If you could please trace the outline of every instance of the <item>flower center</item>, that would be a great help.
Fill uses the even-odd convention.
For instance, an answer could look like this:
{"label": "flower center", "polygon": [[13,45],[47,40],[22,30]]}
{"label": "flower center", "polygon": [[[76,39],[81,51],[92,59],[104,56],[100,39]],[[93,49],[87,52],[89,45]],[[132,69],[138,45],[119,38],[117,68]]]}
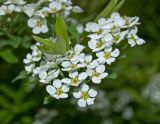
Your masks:
{"label": "flower center", "polygon": [[77,85],[79,82],[78,78],[73,78],[72,80],[71,78],[71,82],[73,85]]}
{"label": "flower center", "polygon": [[86,100],[90,97],[89,96],[88,92],[84,92],[83,91],[82,96],[81,98]]}
{"label": "flower center", "polygon": [[77,65],[75,64],[71,64],[71,69],[76,69],[77,67]]}
{"label": "flower center", "polygon": [[60,88],[58,88],[56,92],[56,93],[59,97],[63,92],[64,91]]}
{"label": "flower center", "polygon": [[99,29],[97,32],[98,36],[99,35],[103,33],[103,29]]}
{"label": "flower center", "polygon": [[105,60],[106,59],[110,59],[111,57],[111,53],[110,52],[106,52],[104,55]]}
{"label": "flower center", "polygon": [[99,73],[95,71],[92,73],[93,78],[94,77],[99,77]]}
{"label": "flower center", "polygon": [[104,46],[104,42],[101,40],[99,40],[96,44],[97,48],[100,48]]}
{"label": "flower center", "polygon": [[43,21],[39,19],[38,21],[37,19],[37,26],[40,27],[43,25]]}

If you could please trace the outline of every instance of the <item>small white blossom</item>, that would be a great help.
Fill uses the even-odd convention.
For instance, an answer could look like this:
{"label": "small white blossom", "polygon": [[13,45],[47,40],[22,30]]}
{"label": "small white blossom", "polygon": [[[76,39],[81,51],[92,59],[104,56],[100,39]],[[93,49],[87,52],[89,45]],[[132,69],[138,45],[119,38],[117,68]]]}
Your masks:
{"label": "small white blossom", "polygon": [[116,60],[116,57],[118,57],[120,53],[119,49],[114,49],[116,50],[112,51],[112,47],[108,48],[107,48],[102,52],[100,52],[96,53],[97,57],[99,57],[98,60],[100,63],[105,63],[105,62],[110,65],[112,63]]}
{"label": "small white blossom", "polygon": [[141,45],[145,43],[145,42],[141,37],[140,39],[137,35],[138,29],[136,28],[132,30],[128,33],[127,39],[128,37],[128,43],[132,46],[130,47],[134,47],[137,43],[137,45]]}
{"label": "small white blossom", "polygon": [[36,7],[36,4],[32,3],[33,4],[28,4],[24,5],[23,10],[23,11],[28,17],[32,17],[34,15]]}
{"label": "small white blossom", "polygon": [[83,84],[81,90],[82,91],[74,92],[73,95],[74,97],[80,100],[78,100],[78,105],[81,107],[87,107],[85,106],[90,105],[94,104],[94,101],[97,94],[97,93],[98,92],[93,89],[89,89],[89,86],[85,84]]}
{"label": "small white blossom", "polygon": [[108,33],[109,34],[107,34],[102,38],[104,39],[92,39],[92,40],[88,42],[88,47],[89,45],[90,49],[92,49],[93,52],[96,52],[101,50],[105,48],[106,47],[110,46],[112,43],[113,39],[112,35]]}
{"label": "small white blossom", "polygon": [[32,28],[34,29],[32,30],[34,34],[44,33],[48,32],[48,28],[46,19],[43,18],[33,17],[28,20],[28,25],[31,29]]}
{"label": "small white blossom", "polygon": [[69,91],[69,87],[67,85],[63,85],[61,81],[58,79],[57,79],[53,81],[53,85],[47,85],[46,89],[49,94],[53,97],[57,99],[66,98],[68,98],[68,96],[67,92]]}
{"label": "small white blossom", "polygon": [[84,64],[77,63],[73,63],[69,61],[63,61],[65,62],[61,62],[63,63],[61,64],[63,68],[61,69],[64,71],[72,71],[77,69],[80,68],[84,67]]}
{"label": "small white blossom", "polygon": [[12,14],[12,13],[15,9],[15,5],[11,5],[13,4],[9,5],[2,5],[0,8],[0,15]]}
{"label": "small white blossom", "polygon": [[92,82],[96,84],[102,83],[101,82],[101,80],[109,75],[108,74],[108,73],[105,72],[105,66],[103,65],[98,65],[94,68],[89,68],[87,69],[87,73],[89,76],[90,77],[91,77]]}
{"label": "small white blossom", "polygon": [[80,82],[81,84],[83,80],[84,81],[87,77],[87,73],[85,72],[81,72],[83,73],[78,74],[78,72],[73,72],[69,74],[69,77],[71,78],[66,78],[62,79],[62,82],[69,85],[75,86],[79,86]]}

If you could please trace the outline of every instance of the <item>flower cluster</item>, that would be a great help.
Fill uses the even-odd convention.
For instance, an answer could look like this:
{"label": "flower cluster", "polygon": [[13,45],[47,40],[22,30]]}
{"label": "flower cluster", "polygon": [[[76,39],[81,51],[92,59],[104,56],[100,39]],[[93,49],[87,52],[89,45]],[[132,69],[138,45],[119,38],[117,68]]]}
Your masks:
{"label": "flower cluster", "polygon": [[[86,23],[85,31],[89,33],[88,36],[90,39],[88,42],[88,46],[84,46],[79,44],[76,44],[68,50],[65,54],[61,55],[51,55],[40,51],[36,46],[32,47],[32,54],[27,54],[27,58],[23,60],[26,65],[26,71],[34,76],[38,76],[40,82],[46,85],[46,90],[49,94],[51,96],[57,99],[68,98],[71,90],[74,98],[78,99],[78,106],[83,107],[94,104],[95,98],[97,95],[97,91],[89,87],[89,85],[96,84],[100,84],[104,78],[106,78],[108,75],[106,68],[113,63],[120,54],[120,50],[114,46],[128,38],[128,42],[132,47],[136,44],[140,45],[146,42],[140,38],[138,38],[137,33],[138,17],[122,17],[117,13],[113,13],[109,19],[102,18],[98,20],[98,24],[93,22]],[[87,51],[89,47],[91,50]]]}
{"label": "flower cluster", "polygon": [[49,0],[40,0],[36,3],[27,3],[27,1],[23,0],[8,0],[3,4],[5,5],[0,6],[0,16],[13,14],[14,12],[19,13],[23,13],[29,17],[28,21],[28,25],[31,29],[32,27],[32,31],[34,34],[47,33],[49,29],[48,26],[47,21],[47,17],[50,16],[55,17],[53,16],[57,13],[62,13],[65,15],[63,16],[68,16],[70,13],[71,12],[79,13],[83,11],[82,10],[79,6],[72,6],[72,4],[71,0],[53,0],[55,1]]}

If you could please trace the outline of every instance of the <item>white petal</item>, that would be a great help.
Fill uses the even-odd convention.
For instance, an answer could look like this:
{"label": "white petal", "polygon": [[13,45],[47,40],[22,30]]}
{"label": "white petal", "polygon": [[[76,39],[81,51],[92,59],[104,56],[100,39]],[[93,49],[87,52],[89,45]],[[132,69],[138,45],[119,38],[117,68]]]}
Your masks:
{"label": "white petal", "polygon": [[97,84],[101,83],[101,78],[99,77],[92,77],[92,79],[93,83]]}
{"label": "white petal", "polygon": [[68,92],[69,91],[69,87],[67,85],[63,85],[62,88],[63,92]]}
{"label": "white petal", "polygon": [[88,98],[87,101],[88,106],[89,105],[93,105],[94,103],[95,98]]}
{"label": "white petal", "polygon": [[28,26],[32,28],[36,26],[36,20],[31,18],[31,19],[28,20]]}
{"label": "white petal", "polygon": [[128,44],[132,45],[130,46],[133,47],[136,45],[136,44],[134,40],[130,39],[128,40]]}
{"label": "white petal", "polygon": [[145,43],[145,41],[144,40],[140,38],[141,39],[139,39],[136,41],[138,45],[141,45]]}
{"label": "white petal", "polygon": [[73,73],[69,73],[69,77],[74,78],[78,76],[78,72],[71,72]]}
{"label": "white petal", "polygon": [[108,76],[108,73],[104,73],[100,74],[101,79],[102,79]]}
{"label": "white petal", "polygon": [[88,45],[90,49],[95,49],[96,47],[96,41],[91,40],[91,41],[88,42]]}
{"label": "white petal", "polygon": [[47,72],[43,70],[42,69],[39,73],[39,78],[43,80],[44,79],[47,77]]}
{"label": "white petal", "polygon": [[32,31],[33,31],[34,34],[39,34],[41,32],[41,28],[36,26],[37,27],[34,27]]}
{"label": "white petal", "polygon": [[46,85],[46,89],[48,93],[52,95],[55,94],[56,90],[52,85],[48,85],[47,87]]}
{"label": "white petal", "polygon": [[106,41],[105,42],[113,41],[111,40],[113,40],[113,36],[109,33],[107,34],[102,38]]}
{"label": "white petal", "polygon": [[62,85],[61,81],[58,79],[57,79],[53,81],[53,86],[56,88],[60,88]]}
{"label": "white petal", "polygon": [[85,80],[88,76],[86,72],[83,72],[79,74],[78,79],[81,80]]}
{"label": "white petal", "polygon": [[65,78],[61,80],[62,82],[66,84],[70,84],[71,83],[71,79],[67,78]]}
{"label": "white petal", "polygon": [[83,84],[82,87],[81,91],[83,92],[87,92],[89,90],[89,86],[87,84]]}
{"label": "white petal", "polygon": [[47,25],[43,25],[41,28],[41,31],[44,33],[48,32],[48,28]]}
{"label": "white petal", "polygon": [[63,92],[60,96],[60,98],[68,98],[68,94],[64,93]]}
{"label": "white petal", "polygon": [[97,91],[93,89],[90,89],[88,93],[89,93],[90,97],[95,97],[97,95]]}
{"label": "white petal", "polygon": [[82,92],[80,91],[76,92],[73,92],[73,96],[76,98],[80,98],[82,96]]}
{"label": "white petal", "polygon": [[79,99],[78,101],[78,105],[81,107],[86,107],[86,101],[83,99]]}
{"label": "white petal", "polygon": [[119,49],[115,49],[112,53],[111,51],[111,56],[116,57],[118,57],[120,53]]}
{"label": "white petal", "polygon": [[79,44],[76,44],[74,48],[74,50],[77,54],[80,53],[81,53],[84,48],[85,47]]}
{"label": "white petal", "polygon": [[109,54],[112,50],[112,47],[105,49],[105,52],[109,52]]}
{"label": "white petal", "polygon": [[71,64],[71,62],[67,61],[66,61],[62,63],[62,66],[65,67],[69,67]]}
{"label": "white petal", "polygon": [[105,66],[103,65],[98,65],[96,68],[96,72],[101,73],[103,73],[105,70]]}
{"label": "white petal", "polygon": [[111,65],[111,62],[112,64],[115,60],[115,58],[111,58],[106,60],[107,64]]}

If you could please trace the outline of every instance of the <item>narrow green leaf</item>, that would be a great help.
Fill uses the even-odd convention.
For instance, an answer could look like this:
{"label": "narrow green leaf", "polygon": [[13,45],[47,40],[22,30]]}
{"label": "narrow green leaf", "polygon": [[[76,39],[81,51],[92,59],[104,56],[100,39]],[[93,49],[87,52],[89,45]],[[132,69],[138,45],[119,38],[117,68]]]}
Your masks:
{"label": "narrow green leaf", "polygon": [[44,39],[37,36],[33,36],[33,39],[38,42],[46,46],[50,47],[54,46],[54,42],[53,44],[52,40],[48,39]]}
{"label": "narrow green leaf", "polygon": [[113,10],[113,12],[117,12],[122,6],[124,4],[125,0],[121,0],[118,4]]}
{"label": "narrow green leaf", "polygon": [[11,82],[12,83],[16,82],[17,80],[24,79],[28,76],[27,75],[25,71],[21,71]]}
{"label": "narrow green leaf", "polygon": [[0,57],[2,58],[7,62],[13,64],[13,63],[17,63],[18,62],[18,58],[15,56],[11,50],[7,49],[7,50],[0,51]]}
{"label": "narrow green leaf", "polygon": [[48,96],[44,98],[44,100],[43,104],[45,105],[49,103],[53,100],[53,98],[49,96]]}
{"label": "narrow green leaf", "polygon": [[71,24],[68,28],[69,33],[72,35],[72,38],[78,41],[79,41],[80,37],[79,33],[78,32],[75,25]]}
{"label": "narrow green leaf", "polygon": [[105,7],[102,11],[95,19],[96,22],[99,18],[104,17],[109,17],[111,13],[112,13],[119,10],[123,4],[125,0],[110,0],[109,4]]}
{"label": "narrow green leaf", "polygon": [[62,40],[61,43],[63,40],[64,43],[62,44],[66,47],[64,49],[67,51],[69,48],[69,43],[70,41],[68,35],[66,26],[63,16],[59,15],[58,15],[55,26],[55,29],[57,37],[61,39]]}

